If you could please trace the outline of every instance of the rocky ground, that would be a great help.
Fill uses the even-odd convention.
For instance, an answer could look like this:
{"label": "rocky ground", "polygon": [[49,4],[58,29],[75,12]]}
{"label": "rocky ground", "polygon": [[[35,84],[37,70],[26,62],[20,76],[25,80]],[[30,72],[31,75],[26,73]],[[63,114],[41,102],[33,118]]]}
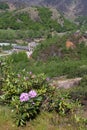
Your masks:
{"label": "rocky ground", "polygon": [[73,87],[79,85],[80,82],[82,78],[81,77],[72,79],[65,79],[65,77],[56,78],[58,77],[52,79],[50,84],[53,86],[55,86],[59,88],[63,88],[67,89],[71,87]]}

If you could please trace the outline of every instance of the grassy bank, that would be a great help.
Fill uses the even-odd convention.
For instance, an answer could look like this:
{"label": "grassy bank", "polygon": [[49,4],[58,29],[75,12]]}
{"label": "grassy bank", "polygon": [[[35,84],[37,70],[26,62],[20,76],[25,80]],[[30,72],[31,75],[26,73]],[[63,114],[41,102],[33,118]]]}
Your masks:
{"label": "grassy bank", "polygon": [[14,123],[13,122],[12,117],[11,119],[12,113],[10,109],[9,111],[9,108],[5,106],[0,106],[0,130],[4,129],[13,130],[74,130],[72,129],[77,130],[86,130],[86,126],[85,128],[84,124],[79,123],[81,124],[75,123],[75,122],[73,118],[73,116],[61,117],[55,113],[50,113],[44,112],[35,119],[34,120],[29,122],[26,127],[16,127]]}

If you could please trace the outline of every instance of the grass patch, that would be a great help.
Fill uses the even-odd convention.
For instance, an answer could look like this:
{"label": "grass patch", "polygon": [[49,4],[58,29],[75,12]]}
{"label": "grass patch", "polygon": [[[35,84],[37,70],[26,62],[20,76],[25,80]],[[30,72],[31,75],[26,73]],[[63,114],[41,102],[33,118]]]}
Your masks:
{"label": "grass patch", "polygon": [[72,60],[65,61],[61,61],[57,59],[56,61],[54,60],[53,60],[46,62],[31,60],[26,62],[20,61],[16,63],[13,64],[12,67],[13,65],[13,69],[15,72],[19,72],[24,69],[28,72],[31,71],[36,74],[45,73],[46,76],[51,77],[66,75],[68,76],[68,78],[76,77],[80,77],[86,74],[87,74],[87,60],[76,61]]}
{"label": "grass patch", "polygon": [[13,130],[74,130],[72,129],[77,130],[85,130],[87,129],[85,125],[84,127],[84,124],[79,123],[81,124],[75,123],[75,122],[73,118],[73,116],[61,117],[57,114],[53,112],[54,113],[51,113],[43,112],[41,115],[37,116],[37,118],[32,121],[31,121],[28,123],[27,123],[26,127],[16,127],[12,120],[11,115],[12,117],[12,113],[10,109],[6,106],[0,106],[0,130],[4,129]]}

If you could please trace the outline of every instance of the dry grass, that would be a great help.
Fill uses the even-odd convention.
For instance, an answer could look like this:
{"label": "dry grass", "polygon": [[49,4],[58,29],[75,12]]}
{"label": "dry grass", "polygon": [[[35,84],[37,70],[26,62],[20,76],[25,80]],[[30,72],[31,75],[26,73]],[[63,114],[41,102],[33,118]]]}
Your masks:
{"label": "dry grass", "polygon": [[83,126],[80,126],[76,123],[75,122],[73,119],[73,117],[68,115],[69,116],[63,117],[61,117],[55,113],[48,113],[44,112],[35,119],[34,120],[29,122],[25,127],[16,127],[15,123],[13,121],[12,116],[11,118],[12,114],[12,113],[10,109],[6,106],[0,106],[0,130],[85,130],[87,129]]}

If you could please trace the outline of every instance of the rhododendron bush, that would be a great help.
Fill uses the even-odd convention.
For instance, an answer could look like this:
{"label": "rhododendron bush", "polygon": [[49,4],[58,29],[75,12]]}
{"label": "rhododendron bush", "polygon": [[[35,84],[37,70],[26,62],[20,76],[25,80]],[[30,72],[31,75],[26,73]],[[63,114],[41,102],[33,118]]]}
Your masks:
{"label": "rhododendron bush", "polygon": [[[3,63],[2,70],[2,90],[1,88],[2,95],[0,95],[0,102],[7,104],[12,108],[13,116],[17,125],[17,126],[21,126],[26,125],[26,122],[30,120],[35,118],[40,112],[45,111],[49,112],[50,111],[55,111],[62,115],[64,115],[71,111],[72,112],[75,107],[73,106],[75,106],[69,96],[69,93],[61,93],[61,91],[59,89],[49,85],[50,79],[50,78],[45,76],[44,74],[40,74],[36,75],[31,72],[26,72],[25,70],[21,71],[22,72],[18,74],[14,72],[10,69],[10,65],[8,68],[8,65],[4,64]],[[76,106],[78,106],[77,103]]]}
{"label": "rhododendron bush", "polygon": [[15,113],[15,117],[17,126],[21,125],[22,126],[26,124],[26,120],[27,122],[30,118],[31,119],[35,118],[37,114],[39,114],[42,101],[43,101],[43,98],[41,94],[41,96],[38,94],[37,93],[35,90],[32,90],[28,93],[21,93],[19,97],[18,96],[14,96],[12,99],[11,104],[13,108],[13,112]]}
{"label": "rhododendron bush", "polygon": [[[53,88],[48,85],[49,80],[47,79],[50,79],[43,74],[35,75],[31,72],[27,72],[24,70],[19,74],[13,73],[13,72],[9,70],[8,72],[4,71],[3,76],[4,74],[3,78],[2,93],[3,93],[0,97],[0,101],[1,99],[3,103],[8,104],[11,106],[14,113],[14,115],[16,123],[19,127],[20,124],[21,126],[26,124],[26,120],[27,121],[34,118],[40,113],[42,105],[43,105],[45,100],[50,97],[51,93],[52,91],[53,93]],[[5,66],[4,69],[5,71]]]}

